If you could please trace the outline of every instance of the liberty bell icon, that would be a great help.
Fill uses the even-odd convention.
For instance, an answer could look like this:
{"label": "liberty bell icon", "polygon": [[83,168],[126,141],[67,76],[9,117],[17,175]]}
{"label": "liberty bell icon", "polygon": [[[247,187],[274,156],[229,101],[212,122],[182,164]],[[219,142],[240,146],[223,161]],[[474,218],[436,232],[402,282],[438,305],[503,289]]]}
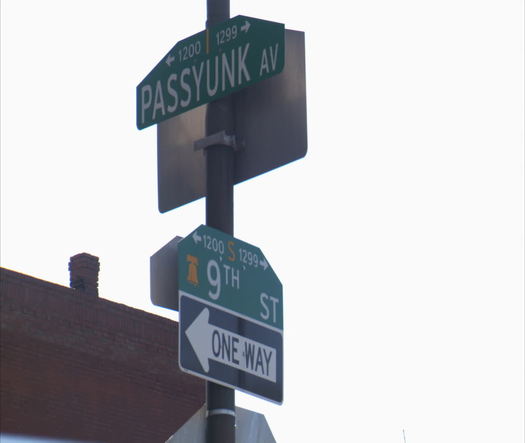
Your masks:
{"label": "liberty bell icon", "polygon": [[188,254],[186,258],[188,263],[188,268],[187,281],[191,284],[197,286],[199,285],[198,276],[198,258],[189,254]]}

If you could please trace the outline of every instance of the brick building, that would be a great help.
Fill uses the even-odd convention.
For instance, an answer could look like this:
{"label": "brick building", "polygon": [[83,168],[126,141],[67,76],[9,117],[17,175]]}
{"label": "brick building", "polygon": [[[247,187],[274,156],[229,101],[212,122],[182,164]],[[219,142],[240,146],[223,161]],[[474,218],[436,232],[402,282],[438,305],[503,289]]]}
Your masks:
{"label": "brick building", "polygon": [[205,385],[203,381],[183,373],[178,369],[177,356],[178,323],[98,297],[98,258],[86,254],[79,254],[70,260],[71,289],[0,267],[1,348],[0,385],[0,432],[104,442],[165,442],[205,402]]}

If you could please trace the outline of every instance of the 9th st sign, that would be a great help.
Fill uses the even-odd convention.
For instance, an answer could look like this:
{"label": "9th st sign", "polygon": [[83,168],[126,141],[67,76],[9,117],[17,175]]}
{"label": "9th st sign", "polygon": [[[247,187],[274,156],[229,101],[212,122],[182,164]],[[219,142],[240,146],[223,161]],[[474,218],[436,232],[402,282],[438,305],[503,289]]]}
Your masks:
{"label": "9th st sign", "polygon": [[282,286],[260,249],[210,227],[202,225],[178,243],[179,295],[179,364],[182,370],[214,382],[242,390],[278,403],[282,403],[283,381],[283,321]]}
{"label": "9th st sign", "polygon": [[270,327],[283,330],[282,285],[260,249],[254,246],[208,226],[202,225],[178,243],[179,294],[190,294],[199,299]]}
{"label": "9th st sign", "polygon": [[142,129],[222,97],[281,72],[284,66],[284,25],[278,23],[242,16],[237,16],[225,22],[200,32],[177,43],[137,87],[137,128]]}

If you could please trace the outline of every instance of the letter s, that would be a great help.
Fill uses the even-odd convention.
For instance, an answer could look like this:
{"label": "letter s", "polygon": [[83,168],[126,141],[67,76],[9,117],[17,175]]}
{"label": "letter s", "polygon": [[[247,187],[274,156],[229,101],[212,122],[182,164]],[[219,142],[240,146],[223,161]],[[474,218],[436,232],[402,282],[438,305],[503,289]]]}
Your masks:
{"label": "letter s", "polygon": [[265,302],[266,301],[268,300],[268,295],[265,293],[261,293],[260,298],[260,300],[261,304],[265,311],[265,313],[261,312],[260,314],[262,319],[264,320],[268,320],[270,315],[270,311],[269,311],[268,307]]}

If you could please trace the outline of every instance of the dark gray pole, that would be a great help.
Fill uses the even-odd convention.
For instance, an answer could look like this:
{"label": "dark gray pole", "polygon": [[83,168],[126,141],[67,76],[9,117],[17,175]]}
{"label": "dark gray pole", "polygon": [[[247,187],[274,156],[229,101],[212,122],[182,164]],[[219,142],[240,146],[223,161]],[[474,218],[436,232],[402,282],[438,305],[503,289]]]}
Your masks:
{"label": "dark gray pole", "polygon": [[[232,146],[228,146],[224,143],[210,146],[206,150],[207,183],[206,188],[206,224],[233,236],[233,169],[234,155]],[[206,437],[207,443],[235,443],[235,390],[210,382],[206,382],[207,420]],[[206,137],[225,131],[227,135],[233,135],[234,129],[233,109],[230,96],[208,104],[206,119]],[[207,0],[207,18],[206,27],[228,20],[230,15],[230,7],[229,0]]]}

